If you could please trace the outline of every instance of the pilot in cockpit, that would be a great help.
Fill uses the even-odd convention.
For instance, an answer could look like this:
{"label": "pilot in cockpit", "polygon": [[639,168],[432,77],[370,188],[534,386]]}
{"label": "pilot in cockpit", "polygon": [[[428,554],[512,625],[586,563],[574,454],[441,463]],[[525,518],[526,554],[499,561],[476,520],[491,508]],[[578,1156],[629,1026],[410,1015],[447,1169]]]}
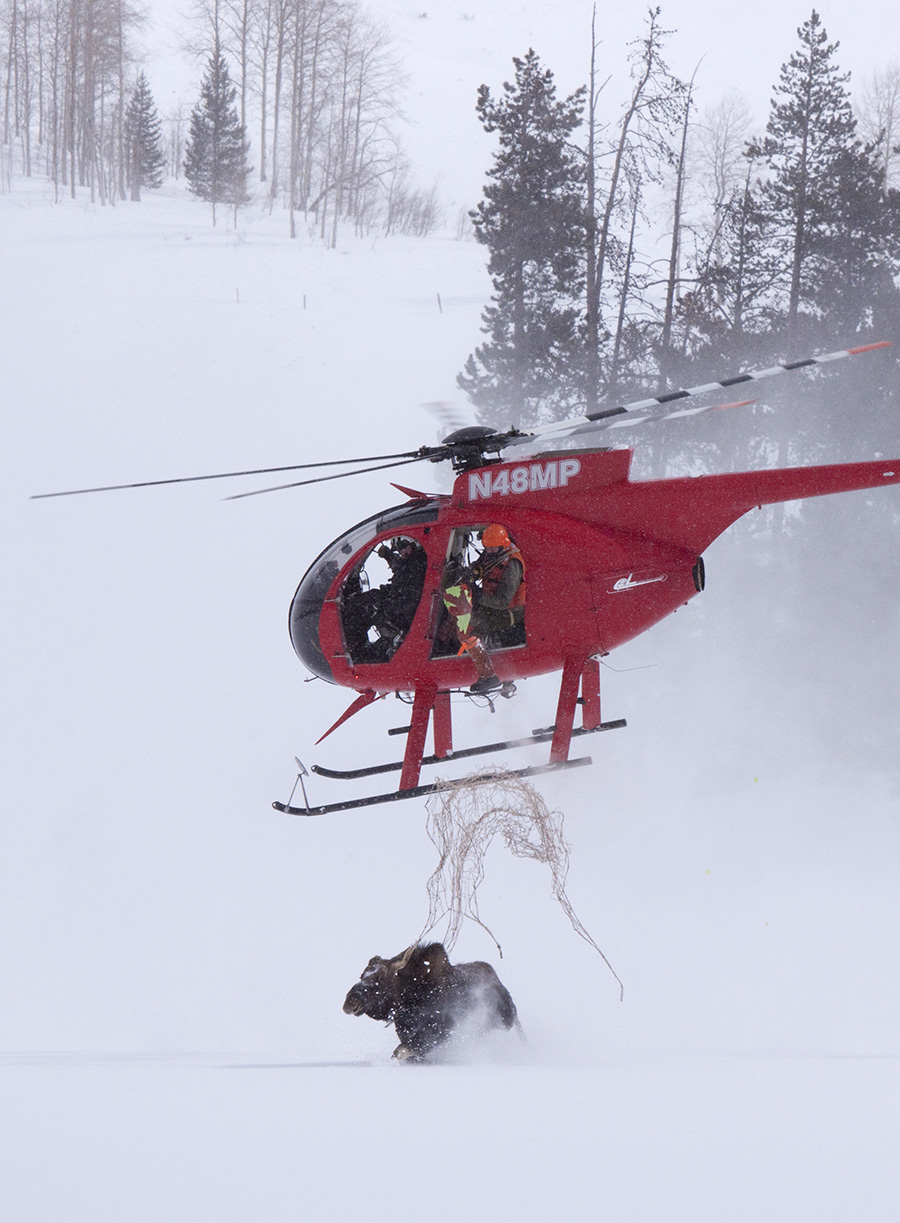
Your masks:
{"label": "pilot in cockpit", "polygon": [[[411,626],[421,596],[427,565],[425,549],[416,541],[407,537],[397,537],[377,548],[347,580],[342,597],[342,612],[345,635],[351,657],[355,663],[375,663],[388,661],[399,646]],[[365,589],[366,563],[376,554],[391,570],[390,580],[373,589]]]}

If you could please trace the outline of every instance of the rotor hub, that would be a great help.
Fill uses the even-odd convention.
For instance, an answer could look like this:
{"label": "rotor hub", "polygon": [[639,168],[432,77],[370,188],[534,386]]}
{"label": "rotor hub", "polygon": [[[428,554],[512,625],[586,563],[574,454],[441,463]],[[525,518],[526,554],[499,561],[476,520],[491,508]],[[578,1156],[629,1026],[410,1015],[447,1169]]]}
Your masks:
{"label": "rotor hub", "polygon": [[443,451],[433,461],[449,458],[455,472],[459,473],[479,468],[489,464],[499,462],[500,451],[511,435],[510,431],[499,435],[493,428],[485,426],[469,426],[453,432],[442,440]]}

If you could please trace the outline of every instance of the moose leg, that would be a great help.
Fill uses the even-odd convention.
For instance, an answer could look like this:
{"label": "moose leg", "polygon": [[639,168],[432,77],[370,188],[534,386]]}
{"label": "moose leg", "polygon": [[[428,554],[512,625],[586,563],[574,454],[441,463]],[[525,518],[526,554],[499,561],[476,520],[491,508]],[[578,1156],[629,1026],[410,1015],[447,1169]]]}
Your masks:
{"label": "moose leg", "polygon": [[413,1064],[421,1063],[424,1060],[422,1055],[409,1048],[406,1044],[401,1043],[392,1053],[392,1059]]}

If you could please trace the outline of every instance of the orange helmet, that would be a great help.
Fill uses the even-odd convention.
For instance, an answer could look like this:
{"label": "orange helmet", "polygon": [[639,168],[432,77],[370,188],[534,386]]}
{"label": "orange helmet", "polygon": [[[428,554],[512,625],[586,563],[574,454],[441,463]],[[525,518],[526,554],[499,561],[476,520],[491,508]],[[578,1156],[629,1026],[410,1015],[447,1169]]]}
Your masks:
{"label": "orange helmet", "polygon": [[483,532],[481,538],[483,545],[487,548],[511,548],[512,544],[506,528],[498,524],[490,524]]}

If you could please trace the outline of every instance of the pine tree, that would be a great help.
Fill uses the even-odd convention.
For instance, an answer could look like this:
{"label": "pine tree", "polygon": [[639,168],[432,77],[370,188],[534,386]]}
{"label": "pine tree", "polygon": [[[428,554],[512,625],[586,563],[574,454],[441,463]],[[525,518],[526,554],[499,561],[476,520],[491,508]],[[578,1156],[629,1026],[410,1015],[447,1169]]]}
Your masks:
{"label": "pine tree", "polygon": [[[841,74],[833,58],[839,44],[830,44],[816,10],[798,31],[800,47],[782,68],[761,150],[771,175],[762,186],[760,200],[770,237],[774,304],[785,317],[788,336],[793,340],[803,320],[807,324],[849,304],[869,275],[881,267],[883,280],[886,259],[892,262],[898,242],[891,235],[894,224],[879,185],[879,169],[871,150],[859,141],[847,86],[849,76]],[[862,299],[856,311],[839,310],[841,327],[861,326]]]}
{"label": "pine tree", "polygon": [[247,181],[250,170],[247,160],[249,145],[235,105],[236,89],[231,83],[227,66],[221,54],[214,52],[210,58],[206,75],[202,81],[200,100],[192,112],[183,170],[191,191],[200,198],[212,204],[213,225],[216,219],[216,204],[225,202],[236,207],[248,200]]}
{"label": "pine tree", "polygon": [[165,158],[162,147],[161,134],[161,125],[145,74],[141,71],[125,115],[124,138],[127,181],[132,201],[139,201],[141,188],[158,188],[163,181]]}
{"label": "pine tree", "polygon": [[552,72],[544,69],[531,49],[524,59],[515,59],[515,84],[504,83],[504,96],[496,102],[485,84],[479,90],[476,112],[486,131],[499,133],[499,146],[481,204],[471,213],[477,241],[488,247],[493,299],[481,318],[489,340],[471,355],[457,381],[479,408],[481,417],[504,423],[528,423],[548,414],[561,415],[582,393],[579,297],[584,287],[585,212],[583,162],[568,141],[581,119],[584,90],[558,102]]}

